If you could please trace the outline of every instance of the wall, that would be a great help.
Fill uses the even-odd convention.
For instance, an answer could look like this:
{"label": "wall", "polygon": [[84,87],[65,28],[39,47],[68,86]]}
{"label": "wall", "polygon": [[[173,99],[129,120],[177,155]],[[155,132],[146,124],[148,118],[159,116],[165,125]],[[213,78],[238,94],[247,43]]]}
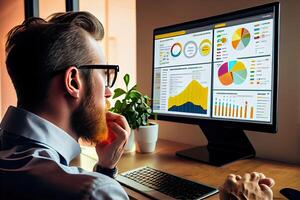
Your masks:
{"label": "wall", "polygon": [[[286,0],[281,2],[281,22],[280,59],[279,108],[279,130],[276,135],[247,131],[248,136],[256,149],[258,157],[266,158],[300,164],[300,103],[295,103],[300,101],[300,79],[298,79],[300,63],[299,55],[300,49],[299,35],[300,29],[299,23],[300,19],[299,11],[300,7],[298,0]],[[221,1],[215,0],[184,0],[173,0],[171,4],[169,0],[137,0],[137,82],[143,92],[151,96],[152,45],[152,33],[154,28],[174,24],[199,18],[203,18],[249,7],[271,2],[267,0],[225,0]],[[159,137],[189,144],[197,145],[206,144],[207,142],[200,130],[198,126],[159,121],[160,127]]]}
{"label": "wall", "polygon": [[40,17],[45,19],[51,15],[51,14],[59,12],[64,12],[66,10],[65,1],[66,0],[55,0],[55,4],[53,0],[40,0],[39,3],[39,15]]}
{"label": "wall", "polygon": [[0,110],[0,118],[2,117],[6,110],[9,105],[16,105],[16,95],[12,84],[6,69],[5,60],[5,48],[6,36],[10,29],[14,27],[17,24],[21,24],[24,19],[24,0],[16,0],[12,1],[8,0],[0,0],[0,9],[1,7],[0,17],[1,21],[0,26],[0,81],[1,79],[0,86],[0,101],[1,105]]}

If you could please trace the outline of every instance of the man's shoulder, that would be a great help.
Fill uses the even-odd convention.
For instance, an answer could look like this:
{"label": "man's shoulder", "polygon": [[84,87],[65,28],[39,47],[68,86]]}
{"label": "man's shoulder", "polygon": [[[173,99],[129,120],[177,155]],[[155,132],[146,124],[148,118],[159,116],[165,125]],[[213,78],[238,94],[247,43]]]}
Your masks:
{"label": "man's shoulder", "polygon": [[115,196],[116,198],[123,197],[126,199],[126,194],[119,184],[114,180],[104,175],[94,172],[83,171],[76,167],[63,166],[51,160],[40,160],[35,160],[36,164],[31,167],[24,168],[23,170],[0,170],[0,180],[8,180],[4,183],[0,182],[1,194],[1,199],[3,197],[11,199],[18,199],[27,197],[29,199],[83,199],[83,197],[91,196],[91,199],[106,199],[102,197],[110,197]]}

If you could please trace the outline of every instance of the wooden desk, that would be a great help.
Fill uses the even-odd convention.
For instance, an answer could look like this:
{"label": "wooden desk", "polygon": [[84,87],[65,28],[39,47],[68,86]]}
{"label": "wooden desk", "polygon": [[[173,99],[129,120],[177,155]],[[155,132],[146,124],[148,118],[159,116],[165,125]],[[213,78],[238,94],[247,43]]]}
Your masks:
{"label": "wooden desk", "polygon": [[[212,186],[217,187],[223,183],[228,174],[232,173],[241,175],[247,172],[255,171],[264,173],[267,176],[274,178],[276,183],[273,189],[274,195],[274,199],[285,199],[279,192],[281,188],[290,187],[300,190],[300,166],[260,159],[252,159],[242,160],[220,167],[216,167],[186,159],[175,156],[175,151],[192,147],[188,145],[163,140],[159,140],[157,144],[156,150],[154,153],[148,154],[132,153],[124,154],[118,165],[119,171],[122,172],[146,165],[175,175],[199,182],[201,182]],[[79,158],[73,161],[71,165],[78,165],[87,170],[91,170],[96,162],[95,156],[89,156],[81,154]],[[135,199],[148,199],[135,192],[128,189],[126,189],[129,195]],[[207,199],[219,199],[217,194]]]}

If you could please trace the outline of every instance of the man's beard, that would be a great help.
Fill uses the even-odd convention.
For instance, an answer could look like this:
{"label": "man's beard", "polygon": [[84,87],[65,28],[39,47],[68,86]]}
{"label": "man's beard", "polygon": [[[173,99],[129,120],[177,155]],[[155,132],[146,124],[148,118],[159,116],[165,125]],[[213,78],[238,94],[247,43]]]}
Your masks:
{"label": "man's beard", "polygon": [[109,102],[106,98],[106,108],[98,109],[93,100],[94,98],[92,92],[92,87],[87,86],[87,90],[86,98],[82,100],[82,101],[76,110],[72,113],[71,118],[71,125],[77,136],[86,141],[92,144],[97,144],[102,142],[106,140],[108,136],[108,129],[106,119],[106,111],[107,113],[110,106]]}

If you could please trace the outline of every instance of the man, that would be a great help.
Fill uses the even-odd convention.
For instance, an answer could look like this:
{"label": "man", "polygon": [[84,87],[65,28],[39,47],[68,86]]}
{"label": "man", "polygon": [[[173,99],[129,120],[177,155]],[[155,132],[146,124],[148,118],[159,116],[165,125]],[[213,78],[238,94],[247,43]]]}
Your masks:
{"label": "man", "polygon": [[[105,65],[105,60],[101,49],[97,41],[102,39],[104,34],[102,25],[95,17],[88,13],[82,12],[80,13],[69,13],[53,15],[49,22],[36,18],[28,20],[10,31],[6,45],[7,59],[6,58],[7,69],[16,91],[18,100],[17,107],[10,107],[6,113],[1,123],[1,150],[0,154],[1,188],[0,199],[128,199],[127,195],[119,184],[109,177],[113,177],[116,172],[116,165],[122,154],[130,129],[124,117],[106,111],[106,99],[112,96],[109,87],[113,86],[118,70],[118,66]],[[80,153],[80,148],[77,142],[80,137],[97,144],[96,149],[99,156],[99,160],[95,170],[99,172],[86,172],[79,168],[69,166],[69,162]],[[110,134],[114,137],[114,141],[105,141]]]}
{"label": "man", "polygon": [[[6,65],[18,97],[17,107],[9,107],[1,123],[0,142],[0,199],[128,199],[127,195],[120,185],[113,179],[117,172],[116,166],[123,152],[130,130],[124,117],[107,111],[108,104],[107,100],[111,95],[110,87],[114,84],[118,70],[118,66],[105,64],[104,56],[98,42],[103,38],[104,32],[102,25],[94,16],[86,12],[67,13],[53,14],[48,22],[38,18],[27,19],[20,25],[15,27],[9,32],[6,47]],[[266,179],[263,175],[250,175],[250,179],[232,175],[227,180],[221,190],[221,199],[230,199],[233,195],[237,198],[247,196],[253,188],[263,191],[267,187],[272,186],[270,179]],[[77,141],[80,137],[95,144],[99,160],[92,173],[77,167],[69,167],[69,162],[81,152]],[[256,185],[248,190],[241,190],[242,184],[250,183]],[[272,191],[268,191],[267,195],[272,196]]]}

